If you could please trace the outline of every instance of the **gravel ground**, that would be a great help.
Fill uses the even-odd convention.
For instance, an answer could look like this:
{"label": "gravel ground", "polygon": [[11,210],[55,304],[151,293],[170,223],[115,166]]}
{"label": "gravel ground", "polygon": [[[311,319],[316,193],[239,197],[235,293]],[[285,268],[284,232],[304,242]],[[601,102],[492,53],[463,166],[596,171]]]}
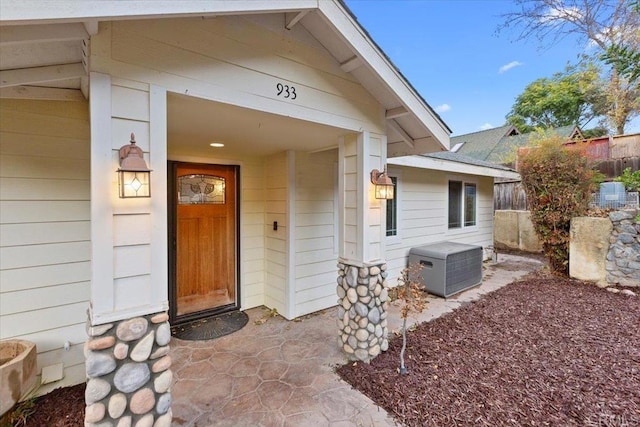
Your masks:
{"label": "gravel ground", "polygon": [[338,368],[339,375],[390,413],[401,423],[408,426],[625,426],[640,426],[640,297],[611,293],[587,283],[538,274],[525,280],[511,284],[436,320],[419,325],[408,335],[407,364],[410,373],[401,377],[398,372],[401,337],[393,338],[388,351],[375,359],[371,364],[351,363]]}

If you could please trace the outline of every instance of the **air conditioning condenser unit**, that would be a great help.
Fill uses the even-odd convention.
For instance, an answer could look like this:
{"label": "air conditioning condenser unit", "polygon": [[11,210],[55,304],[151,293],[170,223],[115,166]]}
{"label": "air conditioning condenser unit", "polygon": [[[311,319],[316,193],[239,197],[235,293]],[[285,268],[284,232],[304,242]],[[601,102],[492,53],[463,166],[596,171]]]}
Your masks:
{"label": "air conditioning condenser unit", "polygon": [[482,265],[483,255],[482,246],[463,244],[455,242],[441,242],[433,244],[411,248],[409,255],[409,265],[416,264],[421,264],[420,277],[411,279],[420,280],[425,286],[428,292],[443,297],[448,297],[482,283]]}

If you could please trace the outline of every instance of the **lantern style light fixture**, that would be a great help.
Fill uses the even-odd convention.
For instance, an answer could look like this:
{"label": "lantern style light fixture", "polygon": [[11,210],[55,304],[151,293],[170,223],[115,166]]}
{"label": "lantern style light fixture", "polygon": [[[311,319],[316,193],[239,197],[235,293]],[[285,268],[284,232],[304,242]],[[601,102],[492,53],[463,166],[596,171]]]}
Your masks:
{"label": "lantern style light fixture", "polygon": [[119,151],[119,163],[120,167],[117,171],[118,175],[119,191],[120,198],[137,198],[150,197],[150,170],[145,162],[142,149],[136,145],[134,132],[131,136],[130,144],[122,146]]}
{"label": "lantern style light fixture", "polygon": [[371,181],[375,186],[375,198],[377,199],[392,200],[394,197],[394,186],[393,182],[387,173],[385,165],[385,169],[381,172],[376,169],[371,171]]}

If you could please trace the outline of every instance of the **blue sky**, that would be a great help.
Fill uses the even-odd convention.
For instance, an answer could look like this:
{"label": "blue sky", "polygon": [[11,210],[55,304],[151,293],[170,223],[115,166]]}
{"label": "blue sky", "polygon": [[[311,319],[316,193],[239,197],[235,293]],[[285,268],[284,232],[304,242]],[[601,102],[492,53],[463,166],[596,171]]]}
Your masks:
{"label": "blue sky", "polygon": [[[549,48],[542,48],[536,39],[516,42],[517,30],[504,30],[497,34],[498,27],[504,20],[500,15],[515,9],[515,2],[503,0],[345,0],[348,6],[371,36],[412,84],[438,113],[453,131],[452,135],[464,134],[502,125],[516,98],[528,84],[541,77],[550,77],[553,73],[563,71],[567,63],[575,63],[579,54],[587,47],[574,40],[565,40]],[[626,133],[640,132],[640,118],[627,126]]]}

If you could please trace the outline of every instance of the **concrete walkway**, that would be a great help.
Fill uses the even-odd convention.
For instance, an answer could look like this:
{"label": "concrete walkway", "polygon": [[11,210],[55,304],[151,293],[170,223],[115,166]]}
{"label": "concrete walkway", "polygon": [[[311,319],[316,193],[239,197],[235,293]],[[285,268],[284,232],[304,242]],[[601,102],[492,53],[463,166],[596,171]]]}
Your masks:
{"label": "concrete walkway", "polygon": [[[391,417],[368,398],[352,388],[334,373],[334,367],[348,362],[337,344],[336,310],[332,308],[294,321],[287,321],[280,316],[270,317],[269,311],[263,308],[247,310],[250,319],[248,325],[234,334],[210,341],[186,341],[173,339],[171,343],[174,375],[173,396],[173,426],[389,426],[396,425]],[[411,322],[431,320],[481,296],[543,267],[542,263],[532,258],[500,254],[497,263],[485,263],[482,285],[449,299],[431,297],[428,307],[419,318],[410,318]],[[399,303],[390,305],[388,320],[390,332],[400,329]]]}

